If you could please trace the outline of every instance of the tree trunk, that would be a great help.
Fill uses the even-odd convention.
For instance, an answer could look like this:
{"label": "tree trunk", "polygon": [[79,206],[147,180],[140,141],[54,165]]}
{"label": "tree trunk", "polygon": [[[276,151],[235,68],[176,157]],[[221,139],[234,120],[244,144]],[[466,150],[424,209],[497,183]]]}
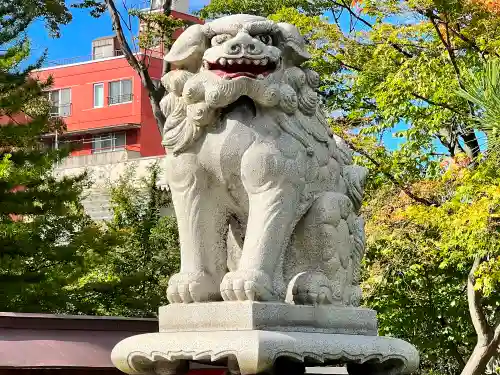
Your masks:
{"label": "tree trunk", "polygon": [[464,148],[467,155],[469,157],[474,161],[475,161],[480,154],[480,146],[477,138],[473,130],[467,130],[461,134],[462,138],[464,142]]}
{"label": "tree trunk", "polygon": [[496,353],[500,340],[500,323],[493,327],[488,323],[482,304],[482,295],[480,291],[475,289],[475,274],[483,260],[480,255],[476,255],[471,269],[468,276],[467,283],[467,296],[469,311],[473,325],[477,335],[477,343],[463,370],[460,375],[484,375],[488,363]]}
{"label": "tree trunk", "polygon": [[[163,129],[165,121],[165,117],[162,112],[159,104],[164,91],[162,90],[158,93],[155,85],[154,85],[147,68],[137,60],[136,56],[132,51],[124,33],[120,19],[119,13],[113,0],[104,0],[111,18],[113,28],[116,33],[118,42],[129,65],[136,71],[140,78],[143,87],[147,90],[152,109],[160,134],[163,134]],[[166,1],[167,7],[170,7],[171,1]]]}
{"label": "tree trunk", "polygon": [[483,375],[485,372],[487,364],[495,353],[497,348],[496,345],[491,345],[495,343],[491,342],[481,345],[482,344],[477,344],[472,353],[466,365],[462,371],[460,375]]}

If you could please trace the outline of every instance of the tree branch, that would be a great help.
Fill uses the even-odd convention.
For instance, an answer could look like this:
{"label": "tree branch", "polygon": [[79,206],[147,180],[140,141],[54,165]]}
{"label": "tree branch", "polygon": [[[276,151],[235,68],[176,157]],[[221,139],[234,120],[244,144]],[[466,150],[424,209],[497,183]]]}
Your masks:
{"label": "tree branch", "polygon": [[[361,22],[366,26],[371,27],[369,28],[373,29],[373,25],[369,22],[364,19],[354,12],[349,5],[344,2],[344,0],[340,0],[341,2],[342,3],[336,2],[332,3],[342,8],[347,10],[352,17]],[[406,57],[408,58],[412,58],[413,56],[412,54],[406,51],[397,44],[392,42],[387,43],[391,46]]]}
{"label": "tree branch", "polygon": [[[468,44],[472,49],[479,53],[482,58],[484,59],[484,55],[486,54],[490,54],[490,52],[486,50],[481,50],[477,44],[472,40],[461,33],[459,24],[457,22],[457,28],[453,28],[448,22],[447,28],[456,36],[464,42]],[[427,17],[429,15],[434,19],[441,23],[447,23],[447,22],[440,18],[440,17],[433,13],[427,13]],[[498,57],[499,56],[496,52],[492,52],[492,54]],[[418,12],[421,14],[425,15],[425,12]]]}
{"label": "tree branch", "polygon": [[133,52],[132,52],[124,34],[122,25],[120,20],[121,16],[115,5],[113,0],[105,0],[111,19],[113,27],[113,29],[116,33],[118,41],[123,52],[125,57],[132,68],[138,72],[141,71],[141,66]]}
{"label": "tree branch", "polygon": [[417,93],[413,92],[410,93],[414,96],[414,97],[424,101],[432,105],[441,107],[449,110],[457,114],[462,116],[466,115],[465,113],[461,112],[460,111],[460,110],[445,103],[433,101],[434,100],[425,97]]}
{"label": "tree branch", "polygon": [[126,59],[132,68],[136,71],[140,78],[143,87],[147,90],[154,116],[156,120],[158,129],[162,135],[163,131],[163,127],[165,122],[165,117],[162,112],[159,103],[160,99],[156,93],[156,88],[152,80],[146,67],[138,61],[135,55],[132,51],[124,34],[120,19],[120,15],[114,3],[114,0],[104,0],[111,18],[113,28],[117,35],[117,39]]}
{"label": "tree branch", "polygon": [[[172,0],[164,0],[162,11],[165,16],[170,16],[171,12]],[[169,61],[163,60],[162,71],[162,76],[166,74],[171,69]],[[173,43],[169,40],[166,44],[164,41],[164,45],[166,46],[167,51],[164,52],[168,52],[172,44]]]}
{"label": "tree branch", "polygon": [[[480,49],[474,41],[470,39],[465,36],[460,32],[454,28],[450,26],[449,25],[449,30],[456,36],[464,42],[468,44],[472,49],[479,53],[482,58],[485,59],[485,54],[489,54],[489,52],[485,50],[484,51]],[[498,56],[499,55],[495,52],[492,53],[496,56]]]}
{"label": "tree branch", "polygon": [[[479,292],[475,290],[474,286],[475,284],[475,278],[474,276],[481,262],[481,258],[479,255],[475,257],[473,265],[468,275],[467,288],[467,295],[469,311],[473,325],[478,337],[478,342],[489,342],[491,338],[491,328],[488,323],[485,315],[481,307],[481,297]],[[500,336],[500,325],[496,327]]]}
{"label": "tree branch", "polygon": [[[447,31],[448,40],[446,40],[440,30],[435,17],[432,11],[427,11],[426,15],[429,19],[434,27],[439,38],[446,49],[448,53],[450,61],[452,64],[457,80],[459,86],[462,90],[466,91],[465,87],[463,83],[460,70],[456,61],[456,57],[453,49],[449,40],[449,36]],[[473,131],[462,132],[461,135],[466,147],[468,156],[475,161],[480,152],[479,144],[476,137]],[[474,113],[473,103],[467,101],[469,108],[469,112],[472,117]],[[448,22],[441,21],[445,26],[448,31]]]}
{"label": "tree branch", "polygon": [[448,53],[450,61],[451,62],[455,72],[456,77],[460,86],[463,90],[463,86],[460,71],[456,62],[456,58],[453,50],[450,44],[448,44],[441,32],[437,23],[434,18],[432,13],[429,11],[427,14],[427,16],[431,22],[440,40],[444,46]]}
{"label": "tree branch", "polygon": [[416,195],[404,184],[397,179],[391,174],[385,170],[379,162],[372,157],[369,153],[362,149],[357,147],[349,140],[344,137],[343,139],[350,148],[354,151],[362,155],[367,158],[370,162],[378,168],[380,172],[384,174],[392,183],[397,186],[409,197],[415,201],[419,203],[423,204],[427,206],[435,206],[435,203],[425,198]]}

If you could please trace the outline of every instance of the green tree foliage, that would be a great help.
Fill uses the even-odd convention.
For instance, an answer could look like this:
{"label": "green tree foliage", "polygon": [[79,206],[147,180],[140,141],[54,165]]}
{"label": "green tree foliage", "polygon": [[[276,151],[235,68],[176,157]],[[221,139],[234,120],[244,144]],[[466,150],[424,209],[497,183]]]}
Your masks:
{"label": "green tree foliage", "polygon": [[319,2],[311,2],[300,0],[276,0],[263,2],[258,0],[242,0],[244,1],[235,0],[221,1],[217,0],[211,2],[199,11],[199,16],[205,19],[213,19],[224,15],[241,13],[246,14],[252,14],[266,17],[276,13],[282,9],[296,9],[298,8],[307,10],[307,14],[321,14],[322,7],[318,7]]}
{"label": "green tree foliage", "polygon": [[76,311],[88,314],[145,317],[156,316],[159,306],[167,304],[166,293],[168,277],[179,270],[180,259],[177,226],[174,216],[163,216],[163,210],[171,206],[170,194],[156,186],[160,169],[155,165],[147,179],[138,180],[131,169],[122,176],[117,184],[111,188],[111,200],[114,219],[104,225],[104,229],[108,235],[115,239],[115,245],[109,247],[105,254],[90,253],[86,259],[86,266],[89,271],[70,287],[79,296],[79,304],[75,305]]}
{"label": "green tree foliage", "polygon": [[365,261],[365,279],[364,288],[366,303],[378,311],[380,329],[382,333],[405,338],[419,347],[421,356],[423,373],[459,374],[474,349],[477,339],[468,311],[467,282],[473,259],[485,260],[474,270],[476,292],[481,296],[478,306],[481,314],[487,322],[492,335],[494,327],[499,323],[498,268],[500,252],[498,219],[500,198],[498,165],[494,160],[482,162],[474,171],[457,163],[447,166],[447,170],[437,179],[420,181],[411,187],[419,194],[439,204],[432,206],[419,205],[390,185],[375,192],[365,211],[367,217],[368,251]]}
{"label": "green tree foliage", "polygon": [[49,87],[51,82],[40,82],[30,77],[28,72],[41,64],[42,58],[35,64],[22,70],[21,65],[30,55],[30,44],[23,34],[28,26],[38,19],[44,20],[49,31],[56,37],[59,33],[59,24],[68,23],[71,17],[63,1],[14,0],[0,3],[0,48],[5,51],[0,57],[0,116],[2,124],[0,128],[0,311],[63,312],[70,308],[71,295],[63,288],[77,278],[82,269],[84,254],[88,248],[102,249],[107,241],[96,241],[100,236],[100,231],[83,213],[80,196],[86,182],[84,176],[56,180],[52,173],[53,164],[65,153],[47,150],[40,141],[40,136],[65,126],[61,121],[49,118],[49,106],[43,95],[43,90]]}

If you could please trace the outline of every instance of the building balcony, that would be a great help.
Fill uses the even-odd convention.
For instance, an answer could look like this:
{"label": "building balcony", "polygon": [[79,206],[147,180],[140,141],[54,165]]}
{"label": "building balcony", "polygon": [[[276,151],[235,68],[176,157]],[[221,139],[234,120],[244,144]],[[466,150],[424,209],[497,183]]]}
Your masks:
{"label": "building balcony", "polygon": [[132,102],[133,96],[133,94],[122,94],[124,95],[119,95],[111,96],[107,97],[108,103],[108,105],[113,105],[117,104],[128,103]]}
{"label": "building balcony", "polygon": [[113,58],[123,57],[123,53],[122,50],[112,50],[112,51],[100,53],[96,53],[89,55],[85,55],[59,59],[51,60],[47,60],[42,66],[42,68],[48,68],[58,66],[77,64],[82,63],[96,61]]}

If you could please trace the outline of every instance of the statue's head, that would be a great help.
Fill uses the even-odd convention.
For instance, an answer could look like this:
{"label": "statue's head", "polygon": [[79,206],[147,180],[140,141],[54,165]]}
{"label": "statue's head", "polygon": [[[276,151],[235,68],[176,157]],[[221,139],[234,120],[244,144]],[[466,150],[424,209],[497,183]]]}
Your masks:
{"label": "statue's head", "polygon": [[[187,28],[174,43],[165,59],[176,67],[162,78],[162,82],[169,93],[162,101],[161,105],[167,119],[165,125],[163,144],[175,153],[181,152],[189,147],[200,135],[206,126],[214,125],[224,111],[221,111],[242,97],[250,98],[256,106],[257,111],[271,111],[278,124],[288,121],[280,114],[286,114],[293,117],[301,117],[300,122],[309,123],[312,117],[317,117],[318,103],[318,96],[315,91],[319,84],[319,77],[315,72],[299,67],[311,57],[305,48],[305,41],[295,26],[285,23],[277,23],[262,17],[242,14],[223,17],[202,25],[193,25]],[[282,125],[290,130],[293,126]],[[320,137],[322,142],[326,142],[325,137]],[[301,140],[302,144],[307,144],[306,140]]]}
{"label": "statue's head", "polygon": [[285,65],[298,65],[307,60],[310,56],[304,48],[304,41],[295,26],[283,23],[277,23],[262,17],[242,14],[224,17],[203,25],[192,25],[177,40],[169,53],[165,56],[166,60],[180,68],[195,72],[200,69],[211,71],[220,77],[229,80],[244,77],[252,79],[262,79],[272,74],[282,72]]}

